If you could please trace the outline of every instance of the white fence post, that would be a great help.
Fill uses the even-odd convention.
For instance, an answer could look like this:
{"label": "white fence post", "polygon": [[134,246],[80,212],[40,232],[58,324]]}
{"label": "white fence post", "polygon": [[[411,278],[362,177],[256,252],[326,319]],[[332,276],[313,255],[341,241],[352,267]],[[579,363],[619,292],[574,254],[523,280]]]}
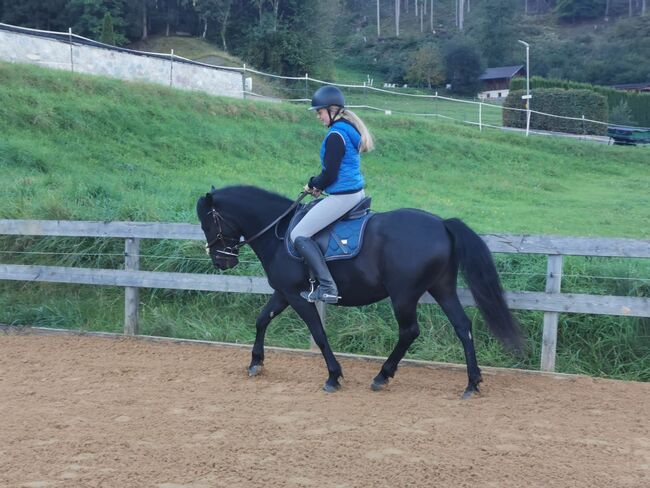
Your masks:
{"label": "white fence post", "polygon": [[482,132],[482,102],[479,102],[479,128]]}
{"label": "white fence post", "polygon": [[174,51],[175,50],[171,49],[170,58],[170,87],[173,87],[173,67]]}
{"label": "white fence post", "polygon": [[[125,287],[125,310],[124,335],[138,335],[139,330],[138,321],[139,297],[139,288],[135,287]],[[127,238],[125,241],[125,270],[135,271],[139,270],[139,257],[140,239],[134,238]]]}
{"label": "white fence post", "polygon": [[69,37],[70,54],[70,58],[71,72],[75,73],[74,72],[73,51],[72,34],[72,30],[70,27],[68,31]]}
{"label": "white fence post", "polygon": [[245,99],[246,99],[246,65],[244,62],[243,66],[242,79],[242,98]]}
{"label": "white fence post", "polygon": [[[541,358],[540,370],[545,371],[555,371],[555,366],[557,338],[557,333],[559,316],[559,312],[544,312]],[[560,293],[562,273],[563,259],[562,255],[548,255],[546,293]]]}

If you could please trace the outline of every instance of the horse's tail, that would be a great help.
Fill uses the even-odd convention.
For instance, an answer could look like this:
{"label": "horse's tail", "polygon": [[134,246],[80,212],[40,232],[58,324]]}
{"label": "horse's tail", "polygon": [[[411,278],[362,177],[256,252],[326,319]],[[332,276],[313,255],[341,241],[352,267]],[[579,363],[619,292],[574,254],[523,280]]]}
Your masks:
{"label": "horse's tail", "polygon": [[507,306],[503,295],[503,291],[491,253],[482,239],[460,219],[452,218],[444,221],[444,225],[453,238],[455,256],[459,263],[461,271],[468,285],[478,307],[492,333],[502,342],[507,349],[519,355],[523,350],[523,340],[520,328]]}

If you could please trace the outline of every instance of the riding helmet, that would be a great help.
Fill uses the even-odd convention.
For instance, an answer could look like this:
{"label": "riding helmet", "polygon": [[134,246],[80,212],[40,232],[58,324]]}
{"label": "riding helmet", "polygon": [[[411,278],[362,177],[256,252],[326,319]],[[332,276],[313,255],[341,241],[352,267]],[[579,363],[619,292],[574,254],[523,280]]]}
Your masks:
{"label": "riding helmet", "polygon": [[338,87],[327,85],[318,89],[314,94],[311,101],[311,106],[308,110],[316,110],[332,106],[337,106],[343,108],[345,105],[344,95]]}

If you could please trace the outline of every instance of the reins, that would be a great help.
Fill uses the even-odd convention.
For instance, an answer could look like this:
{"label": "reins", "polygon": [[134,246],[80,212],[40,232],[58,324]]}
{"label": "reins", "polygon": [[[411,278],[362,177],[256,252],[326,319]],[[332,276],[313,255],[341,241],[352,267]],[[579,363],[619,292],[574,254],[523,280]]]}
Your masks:
{"label": "reins", "polygon": [[231,256],[236,256],[240,248],[252,242],[261,236],[278,223],[297,207],[304,198],[309,192],[303,191],[296,200],[292,203],[288,209],[272,222],[251,237],[242,241],[239,241],[232,246],[225,246],[225,238],[231,239],[233,238],[224,237],[221,227],[221,221],[231,227],[234,227],[226,221],[213,207],[212,209],[213,217],[219,226],[219,234],[211,241],[205,245],[206,253],[210,254],[210,249],[217,241],[221,241],[224,245],[224,250],[217,250],[216,253],[225,254]]}

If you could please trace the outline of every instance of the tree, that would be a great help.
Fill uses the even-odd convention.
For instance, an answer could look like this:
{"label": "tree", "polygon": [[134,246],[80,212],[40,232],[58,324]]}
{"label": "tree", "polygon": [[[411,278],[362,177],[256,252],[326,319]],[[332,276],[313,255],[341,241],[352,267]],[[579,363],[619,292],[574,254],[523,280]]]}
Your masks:
{"label": "tree", "polygon": [[267,3],[267,0],[251,0],[254,6],[256,6],[258,10],[259,16],[259,24],[260,28],[262,26],[262,22],[263,8],[264,4]]}
{"label": "tree", "polygon": [[444,55],[445,70],[448,82],[452,85],[451,91],[460,95],[473,96],[479,91],[480,85],[479,78],[483,71],[483,67],[481,61],[477,48],[467,38],[458,38],[452,40],[445,46]]}
{"label": "tree", "polygon": [[407,68],[406,79],[413,84],[426,84],[430,90],[433,86],[441,84],[445,78],[444,68],[441,54],[438,48],[435,44],[425,44],[417,51],[411,55]]}
{"label": "tree", "polygon": [[400,15],[400,0],[395,0],[395,19],[396,33],[396,37],[399,37],[399,33]]}
{"label": "tree", "polygon": [[111,22],[113,26],[113,35],[114,43],[118,45],[126,43],[127,39],[124,34],[125,26],[124,14],[125,0],[114,0],[109,2],[102,0],[69,0],[63,12],[62,17],[68,20],[73,31],[78,34],[94,39],[100,39],[104,26],[104,20],[107,13],[111,15]]}
{"label": "tree", "polygon": [[606,10],[606,0],[558,0],[555,11],[559,19],[564,21],[573,22],[589,19],[593,19],[603,17]]}
{"label": "tree", "polygon": [[377,30],[377,37],[381,37],[380,22],[380,0],[376,0],[376,10]]}
{"label": "tree", "polygon": [[100,38],[100,42],[111,45],[115,45],[115,37],[112,18],[110,12],[106,12],[104,16],[102,28]]}
{"label": "tree", "polygon": [[70,25],[62,14],[68,0],[53,0],[49,1],[37,0],[10,1],[6,0],[4,2],[0,1],[1,10],[0,15],[2,22],[31,28],[49,30],[67,30]]}
{"label": "tree", "polygon": [[617,125],[634,125],[634,121],[633,119],[631,110],[626,100],[622,100],[610,111],[609,118],[609,123]]}
{"label": "tree", "polygon": [[516,44],[517,39],[515,35],[517,0],[484,0],[478,7],[479,12],[473,15],[470,31],[480,47],[488,67],[494,67],[501,66],[510,61],[513,48]]}

